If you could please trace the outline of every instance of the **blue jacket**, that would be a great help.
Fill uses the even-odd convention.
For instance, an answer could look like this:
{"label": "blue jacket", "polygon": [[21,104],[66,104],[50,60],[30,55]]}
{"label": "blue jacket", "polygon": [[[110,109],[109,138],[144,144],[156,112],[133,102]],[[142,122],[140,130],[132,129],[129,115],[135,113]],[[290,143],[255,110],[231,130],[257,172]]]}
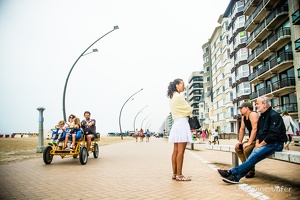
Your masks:
{"label": "blue jacket", "polygon": [[264,140],[267,144],[271,143],[282,142],[286,142],[287,140],[286,132],[284,123],[282,117],[275,111],[270,107],[265,111],[265,112],[260,115],[258,122],[258,129],[256,138],[260,141],[258,142],[260,142]]}

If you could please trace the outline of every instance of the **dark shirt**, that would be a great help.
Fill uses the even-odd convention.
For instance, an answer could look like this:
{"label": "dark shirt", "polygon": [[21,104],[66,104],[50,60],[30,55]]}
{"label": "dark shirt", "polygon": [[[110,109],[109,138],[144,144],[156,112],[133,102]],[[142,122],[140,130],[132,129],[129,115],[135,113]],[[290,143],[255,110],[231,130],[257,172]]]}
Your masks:
{"label": "dark shirt", "polygon": [[[82,120],[81,124],[83,129],[86,130],[84,129],[89,128],[91,132],[95,134],[96,132],[96,128],[95,123],[96,125],[96,120],[94,119],[90,119],[88,122],[85,118],[84,120]],[[90,126],[91,127],[86,126],[86,124],[91,122],[94,121],[94,125]]]}
{"label": "dark shirt", "polygon": [[246,127],[249,132],[249,137],[250,139],[252,129],[252,125],[250,119],[250,118],[249,116],[247,120],[245,115],[243,118],[244,119],[244,123]]}
{"label": "dark shirt", "polygon": [[259,141],[260,142],[264,140],[267,144],[279,142],[286,142],[287,139],[286,134],[285,126],[282,117],[275,111],[270,107],[265,111],[265,112],[260,115],[258,122],[258,126],[257,137],[256,137]]}

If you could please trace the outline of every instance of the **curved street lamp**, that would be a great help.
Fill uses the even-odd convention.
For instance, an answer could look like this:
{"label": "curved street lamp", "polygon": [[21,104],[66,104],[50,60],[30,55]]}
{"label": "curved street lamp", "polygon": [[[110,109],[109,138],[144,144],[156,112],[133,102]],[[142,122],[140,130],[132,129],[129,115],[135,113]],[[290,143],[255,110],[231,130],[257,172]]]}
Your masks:
{"label": "curved street lamp", "polygon": [[135,132],[135,122],[137,117],[142,111],[143,110],[149,105],[147,105],[139,111],[136,115],[134,119],[134,121],[133,125],[134,129],[133,129]]}
{"label": "curved street lamp", "polygon": [[148,124],[153,120],[153,118],[151,119],[146,123],[144,131],[145,130],[146,132]]}
{"label": "curved street lamp", "polygon": [[141,128],[142,130],[143,123],[151,114],[151,112],[149,115],[145,117],[141,124]]}
{"label": "curved street lamp", "polygon": [[119,114],[119,125],[121,137],[122,141],[123,139],[123,134],[121,126],[121,115],[123,108],[128,101],[135,95],[143,90],[143,88],[141,89],[140,90],[136,92],[127,99],[122,106]]}
{"label": "curved street lamp", "polygon": [[[70,70],[66,79],[65,86],[64,84],[63,99],[63,113],[64,121],[66,121],[66,115],[65,102],[65,98],[67,86],[68,81],[71,73],[76,64],[81,57],[90,53],[85,54],[88,49],[97,42],[105,36],[114,31],[115,30],[119,29],[119,27],[118,26],[114,26],[113,30],[110,31],[105,34],[99,38],[94,42],[85,50],[82,52],[73,65]],[[95,52],[99,51],[97,49],[93,49],[93,51],[89,53]]]}

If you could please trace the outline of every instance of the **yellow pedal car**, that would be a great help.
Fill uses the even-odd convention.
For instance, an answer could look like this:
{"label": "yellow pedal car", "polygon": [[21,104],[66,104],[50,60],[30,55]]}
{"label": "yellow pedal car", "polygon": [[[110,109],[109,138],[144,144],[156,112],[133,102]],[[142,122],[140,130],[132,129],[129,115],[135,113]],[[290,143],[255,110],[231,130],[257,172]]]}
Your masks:
{"label": "yellow pedal car", "polygon": [[[65,136],[64,134],[61,138],[61,141],[56,145],[51,146],[51,145],[45,147],[43,151],[43,160],[45,164],[49,164],[52,162],[53,158],[54,155],[58,155],[62,157],[61,158],[73,156],[71,157],[76,158],[79,156],[79,160],[82,165],[84,165],[87,163],[88,159],[89,152],[87,150],[87,146],[86,137],[81,130],[76,133],[76,137],[75,148],[73,149],[62,149],[63,143]],[[98,158],[99,152],[99,147],[97,143],[100,139],[100,134],[98,133],[96,134],[95,134],[91,142],[90,152],[92,152],[94,157],[94,158]]]}

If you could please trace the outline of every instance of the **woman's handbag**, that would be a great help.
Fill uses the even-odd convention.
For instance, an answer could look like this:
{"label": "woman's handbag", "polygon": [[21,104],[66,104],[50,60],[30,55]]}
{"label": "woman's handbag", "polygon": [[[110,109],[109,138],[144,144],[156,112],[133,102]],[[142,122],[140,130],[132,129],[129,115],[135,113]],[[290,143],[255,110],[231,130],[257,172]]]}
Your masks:
{"label": "woman's handbag", "polygon": [[190,130],[200,129],[199,128],[201,127],[199,122],[197,116],[192,116],[194,117],[190,117],[188,121],[190,126]]}

